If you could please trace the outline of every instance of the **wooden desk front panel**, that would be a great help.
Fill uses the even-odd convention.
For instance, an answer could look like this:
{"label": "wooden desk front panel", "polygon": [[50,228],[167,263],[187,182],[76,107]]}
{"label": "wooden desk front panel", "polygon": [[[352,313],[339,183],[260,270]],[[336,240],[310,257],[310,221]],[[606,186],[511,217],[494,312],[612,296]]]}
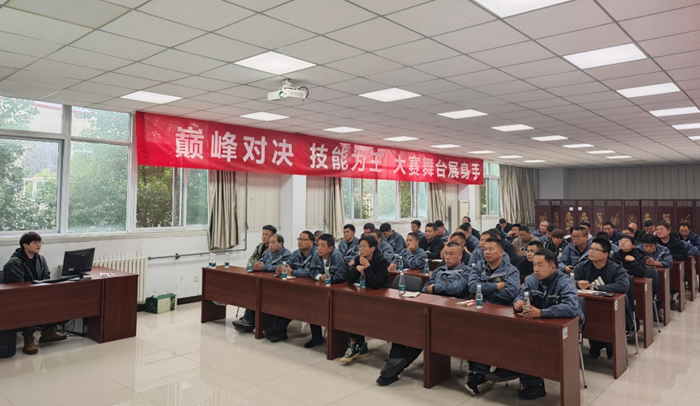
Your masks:
{"label": "wooden desk front panel", "polygon": [[0,330],[5,330],[94,316],[100,316],[102,308],[102,291],[103,285],[101,280],[85,280],[76,282],[64,282],[55,284],[33,285],[29,282],[25,282],[13,284],[0,284],[0,302],[4,311],[0,312]]}
{"label": "wooden desk front panel", "polygon": [[[560,349],[562,345],[562,327],[551,326],[531,320],[497,317],[467,308],[454,309],[433,305],[430,310],[430,338],[431,352],[458,357],[464,359],[526,373],[534,373],[545,378],[559,381],[561,377],[562,353]],[[568,340],[578,341],[577,319],[567,330]],[[520,350],[513,350],[513,346],[519,346]],[[506,309],[512,313],[512,309]]]}
{"label": "wooden desk front panel", "polygon": [[251,274],[246,273],[244,268],[231,268],[228,270],[203,268],[202,300],[216,301],[249,309],[255,309],[257,298],[257,284],[258,278]]}
{"label": "wooden desk front panel", "polygon": [[319,283],[310,280],[292,279],[285,281],[275,279],[261,278],[260,282],[261,306],[260,310],[264,313],[320,325],[327,326],[329,309],[329,295],[330,289]]}
{"label": "wooden desk front panel", "polygon": [[[371,292],[356,293],[344,291],[334,290],[332,294],[332,307],[333,329],[367,336],[418,348],[424,348],[426,333],[426,307],[418,302],[410,302],[415,299],[390,300],[384,297],[374,297]],[[390,291],[398,297],[398,290]]]}

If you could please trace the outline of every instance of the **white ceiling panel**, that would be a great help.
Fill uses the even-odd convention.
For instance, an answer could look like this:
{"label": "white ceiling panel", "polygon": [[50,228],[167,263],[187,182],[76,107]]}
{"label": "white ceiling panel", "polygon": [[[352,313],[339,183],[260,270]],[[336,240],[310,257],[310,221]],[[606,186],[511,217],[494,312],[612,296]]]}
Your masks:
{"label": "white ceiling panel", "polygon": [[382,50],[376,52],[377,55],[384,57],[393,61],[407,65],[417,65],[435,61],[459,55],[459,53],[434,41],[427,39],[417,41]]}
{"label": "white ceiling panel", "polygon": [[98,53],[110,55],[135,61],[140,60],[160,52],[166,48],[145,42],[132,39],[122,36],[100,31],[94,31],[84,37],[71,44],[71,46],[92,51]]}
{"label": "white ceiling panel", "polygon": [[142,61],[142,63],[191,74],[195,75],[225,65],[223,62],[177,50],[169,49]]}
{"label": "white ceiling panel", "polygon": [[669,75],[676,81],[683,81],[692,79],[696,79],[700,78],[700,69],[695,67],[686,68],[682,69],[668,71]]}
{"label": "white ceiling panel", "polygon": [[367,11],[348,2],[340,0],[325,0],[321,2],[314,0],[296,0],[264,12],[269,16],[296,26],[313,32],[322,34],[344,28],[348,26],[356,24],[374,17],[375,15]]}
{"label": "white ceiling panel", "polygon": [[369,76],[366,78],[368,79],[394,87],[400,87],[411,84],[423,82],[435,79],[435,77],[412,68],[407,67],[400,69],[381,73]]}
{"label": "white ceiling panel", "polygon": [[183,116],[186,114],[194,113],[196,110],[173,106],[170,104],[165,105],[161,105],[147,109],[146,111],[152,113],[169,115],[178,116]]}
{"label": "white ceiling panel", "polygon": [[338,41],[369,52],[398,45],[420,39],[421,35],[400,26],[390,21],[383,18],[377,18],[328,34],[327,36]]}
{"label": "white ceiling panel", "polygon": [[199,112],[191,113],[184,116],[187,117],[202,120],[215,121],[225,119],[231,117],[224,114],[208,112],[204,111],[197,111]]}
{"label": "white ceiling panel", "polygon": [[18,70],[14,68],[12,68],[6,67],[0,66],[0,79],[2,79]]}
{"label": "white ceiling panel", "polygon": [[119,5],[129,8],[135,8],[147,2],[149,0],[103,0],[105,1]]}
{"label": "white ceiling panel", "polygon": [[[314,87],[309,90],[315,95],[311,99],[314,101],[324,101],[329,100],[336,99],[349,96],[347,93],[323,87]],[[307,100],[304,104],[304,109],[309,108],[309,104],[312,103],[315,105],[326,105],[323,103],[314,103]],[[329,106],[325,111],[329,111],[335,109],[335,106]],[[317,109],[321,107],[316,106]]]}
{"label": "white ceiling panel", "polygon": [[[462,86],[443,79],[437,79],[404,86],[401,88],[422,95],[428,95],[453,91],[462,89]],[[423,99],[429,100],[431,98],[425,97],[419,97],[395,102],[405,106],[407,102],[411,107],[415,103],[422,103]]]}
{"label": "white ceiling panel", "polygon": [[[612,21],[602,9],[593,0],[579,0],[567,2],[531,12],[509,17],[505,19],[507,23],[532,38],[542,38],[592,27],[611,23]],[[576,16],[576,18],[566,18],[569,16]]]}
{"label": "white ceiling panel", "polygon": [[260,12],[261,11],[267,10],[280,5],[289,1],[290,0],[225,0],[232,3],[234,3],[245,8]]}
{"label": "white ceiling panel", "polygon": [[524,63],[517,65],[509,66],[501,68],[501,70],[509,74],[518,78],[525,79],[572,71],[578,69],[560,57],[547,59],[533,62]]}
{"label": "white ceiling panel", "polygon": [[0,30],[24,36],[63,44],[67,44],[77,39],[90,32],[92,29],[25,12],[12,9],[8,7],[4,7],[0,9]]}
{"label": "white ceiling panel", "polygon": [[595,80],[582,71],[573,71],[558,74],[528,79],[526,81],[540,88],[549,88],[591,82]]}
{"label": "white ceiling panel", "polygon": [[131,111],[144,110],[153,107],[158,106],[158,104],[149,103],[119,98],[115,98],[102,103],[104,105],[109,106],[113,106],[122,108],[127,109],[131,109]]}
{"label": "white ceiling panel", "polygon": [[[447,102],[456,102],[477,99],[487,97],[488,95],[484,93],[471,89],[463,89],[461,90],[453,91],[449,92],[441,93],[431,95],[433,98]],[[458,106],[452,110],[444,110],[447,111],[453,111],[460,110]]]}
{"label": "white ceiling panel", "polygon": [[529,41],[522,43],[516,44],[479,52],[470,55],[471,57],[494,67],[500,67],[519,64],[534,61],[550,58],[555,55],[533,41]]}
{"label": "white ceiling panel", "polygon": [[192,98],[193,99],[186,99],[178,100],[174,102],[168,103],[168,105],[190,109],[195,110],[207,110],[215,108],[220,106],[220,104],[212,103]]}
{"label": "white ceiling panel", "polygon": [[[463,0],[437,0],[386,16],[390,19],[410,29],[427,36],[433,36],[456,30],[481,24],[486,22],[493,21],[495,17],[474,4]],[[435,24],[436,20],[441,23]]]}
{"label": "white ceiling panel", "polygon": [[88,93],[92,93],[100,95],[104,95],[114,97],[120,97],[127,94],[133,93],[135,90],[127,88],[113,86],[89,81],[85,81],[73,86],[68,90],[78,91]]}
{"label": "white ceiling panel", "polygon": [[306,30],[302,29],[272,18],[259,14],[217,31],[218,34],[240,41],[268,49],[275,49],[313,37],[315,34]]}
{"label": "white ceiling panel", "polygon": [[552,94],[546,91],[542,90],[533,90],[535,91],[521,92],[522,93],[507,94],[500,97],[503,99],[515,103],[547,99],[553,98]]}
{"label": "white ceiling panel", "polygon": [[285,75],[285,77],[293,80],[293,86],[297,86],[299,85],[296,81],[300,81],[306,84],[312,84],[318,86],[322,86],[333,83],[350,80],[356,78],[355,76],[322,66],[313,67]]}
{"label": "white ceiling panel", "polygon": [[632,76],[602,81],[602,83],[614,90],[653,85],[662,83],[666,83],[671,81],[667,74],[663,72],[654,73]]}
{"label": "white ceiling panel", "polygon": [[201,76],[226,81],[244,84],[268,78],[274,76],[274,75],[264,72],[232,64],[228,64],[201,74]]}
{"label": "white ceiling panel", "polygon": [[684,53],[656,58],[656,60],[663,69],[668,70],[672,70],[679,69],[696,66],[700,66],[700,50],[695,51],[687,52]]}
{"label": "white ceiling panel", "polygon": [[192,88],[210,91],[217,91],[237,86],[237,84],[222,81],[198,76],[190,76],[185,78],[174,81],[171,83]]}
{"label": "white ceiling panel", "polygon": [[30,71],[42,72],[47,74],[67,77],[75,79],[87,80],[103,73],[105,71],[53,61],[45,59],[41,59],[25,68]]}
{"label": "white ceiling panel", "polygon": [[203,90],[186,87],[168,83],[158,85],[143,90],[150,92],[163,94],[185,98],[190,97],[201,95],[207,93],[207,91]]}
{"label": "white ceiling panel", "polygon": [[36,61],[38,58],[20,54],[2,51],[0,51],[0,65],[7,67],[18,68],[23,68]]}
{"label": "white ceiling panel", "polygon": [[100,103],[104,102],[113,98],[112,96],[108,96],[90,93],[63,89],[50,96],[63,99],[74,100],[79,101],[85,103]]}
{"label": "white ceiling panel", "polygon": [[196,2],[189,0],[150,0],[148,3],[140,7],[139,11],[186,25],[208,31],[212,31],[226,26],[250,16],[254,14],[254,12],[220,0],[197,0]]}
{"label": "white ceiling panel", "polygon": [[276,89],[263,89],[259,87],[251,86],[247,85],[243,85],[224,90],[221,93],[238,97],[244,99],[257,99],[261,100],[266,98],[267,93]]}
{"label": "white ceiling panel", "polygon": [[515,78],[496,69],[486,70],[457,76],[449,77],[448,80],[466,87],[474,87],[506,82],[510,82],[515,80]]}
{"label": "white ceiling panel", "polygon": [[602,26],[585,29],[580,31],[572,32],[541,39],[537,42],[556,54],[561,56],[604,48],[631,43],[632,41],[617,24],[608,24]]}
{"label": "white ceiling panel", "polygon": [[608,90],[605,86],[597,82],[588,83],[572,85],[568,86],[558,87],[548,89],[548,91],[560,97],[586,94],[600,92]]}
{"label": "white ceiling panel", "polygon": [[644,41],[639,44],[643,50],[647,52],[651,57],[656,57],[681,53],[700,49],[700,30],[691,32],[680,34]]}
{"label": "white ceiling panel", "polygon": [[131,11],[120,18],[102,27],[102,30],[134,39],[169,47],[175,46],[190,40],[203,34],[203,31],[136,11]]}
{"label": "white ceiling panel", "polygon": [[92,28],[98,28],[108,22],[118,18],[128,11],[128,8],[101,1],[64,0],[60,2],[37,0],[15,0],[9,5],[13,8],[55,19]]}
{"label": "white ceiling panel", "polygon": [[654,0],[597,0],[602,7],[616,19],[621,20],[625,20],[642,16],[676,9],[686,7],[700,3],[698,0],[666,0],[662,1]]}
{"label": "white ceiling panel", "polygon": [[160,81],[151,80],[117,73],[109,72],[91,79],[91,81],[110,85],[114,86],[140,90],[158,84]]}
{"label": "white ceiling panel", "polygon": [[26,37],[0,31],[0,51],[4,51],[38,57],[44,57],[48,55],[62,47],[62,45],[57,43],[41,40]]}
{"label": "white ceiling panel", "polygon": [[414,68],[439,77],[450,77],[479,71],[489,69],[489,66],[484,64],[464,55],[460,55],[460,56],[444,59],[437,61],[414,66]]}
{"label": "white ceiling panel", "polygon": [[527,37],[500,21],[494,21],[492,22],[469,28],[434,37],[435,40],[459,51],[465,53],[471,53],[512,44],[526,41]]}
{"label": "white ceiling panel", "polygon": [[80,82],[80,80],[73,79],[64,77],[25,70],[22,70],[17,72],[5,79],[29,84],[58,88],[63,88],[72,86]]}
{"label": "white ceiling panel", "polygon": [[[384,58],[368,53],[363,54],[328,64],[327,66],[334,69],[359,76],[366,76],[400,68],[402,65]],[[295,72],[297,73],[301,73],[305,71]]]}
{"label": "white ceiling panel", "polygon": [[698,30],[698,15],[700,15],[700,5],[697,5],[689,7],[643,17],[621,22],[621,25],[635,40],[640,41],[671,35]]}
{"label": "white ceiling panel", "polygon": [[360,94],[386,89],[390,87],[390,86],[362,78],[359,78],[326,86],[326,87],[343,92],[354,94]]}
{"label": "white ceiling panel", "polygon": [[497,96],[509,94],[525,92],[529,91],[536,90],[536,87],[524,81],[517,80],[515,81],[502,83],[485,86],[476,87],[475,90],[493,96]]}
{"label": "white ceiling panel", "polygon": [[134,64],[121,68],[115,71],[117,73],[158,81],[170,81],[180,79],[188,76],[187,74],[149,65],[138,63],[134,63]]}
{"label": "white ceiling panel", "polygon": [[177,47],[177,49],[194,54],[208,57],[227,62],[232,62],[241,60],[259,54],[264,53],[265,49],[228,38],[214,34],[207,34],[185,43]]}
{"label": "white ceiling panel", "polygon": [[657,72],[661,70],[658,65],[653,60],[647,59],[646,60],[642,60],[612,65],[589,69],[585,72],[597,80],[604,80],[650,73]]}
{"label": "white ceiling panel", "polygon": [[215,92],[211,92],[213,93],[209,93],[193,97],[192,99],[195,101],[199,101],[222,105],[239,103],[245,100],[245,99],[238,97]]}
{"label": "white ceiling panel", "polygon": [[46,58],[56,61],[68,63],[74,65],[79,65],[85,67],[109,71],[131,64],[133,61],[114,57],[68,46],[67,46],[51,54]]}
{"label": "white ceiling panel", "polygon": [[320,36],[285,47],[282,51],[283,54],[317,64],[324,64],[358,55],[364,52],[363,51]]}
{"label": "white ceiling panel", "polygon": [[431,0],[384,0],[380,1],[372,0],[348,0],[351,2],[361,7],[369,10],[375,13],[382,15],[398,11],[430,1]]}

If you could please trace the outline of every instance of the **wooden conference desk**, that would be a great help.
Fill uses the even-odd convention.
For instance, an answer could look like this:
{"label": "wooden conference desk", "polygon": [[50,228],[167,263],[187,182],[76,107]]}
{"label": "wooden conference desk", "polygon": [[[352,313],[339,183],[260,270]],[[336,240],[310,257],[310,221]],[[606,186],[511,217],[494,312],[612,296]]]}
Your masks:
{"label": "wooden conference desk", "polygon": [[[136,336],[136,326],[138,275],[95,266],[92,271],[86,274],[93,279],[74,282],[63,282],[52,284],[39,284],[35,285],[30,282],[0,284],[0,303],[2,308],[13,310],[0,312],[0,330],[8,330],[80,318],[87,318],[87,337],[100,343]],[[111,272],[117,276],[101,278],[99,272]]]}
{"label": "wooden conference desk", "polygon": [[[425,274],[423,270],[418,270],[408,269],[404,271],[404,275],[416,276],[422,278],[422,286],[426,283],[432,274],[432,270],[429,274]],[[392,286],[394,280],[401,274],[397,271],[389,271],[389,286]]]}
{"label": "wooden conference desk", "polygon": [[686,279],[688,282],[690,293],[690,301],[694,301],[696,299],[698,286],[697,279],[697,263],[696,265],[697,258],[689,254],[689,258],[684,262]]}
{"label": "wooden conference desk", "polygon": [[627,369],[626,358],[625,311],[625,294],[619,293],[615,293],[613,297],[594,296],[587,294],[578,294],[585,298],[586,308],[586,320],[583,332],[583,337],[589,339],[613,344],[613,375],[616,380]]}
{"label": "wooden conference desk", "polygon": [[638,319],[642,320],[643,328],[642,338],[644,343],[644,348],[648,348],[653,342],[654,333],[653,320],[653,310],[652,306],[655,306],[653,300],[652,279],[648,278],[634,278],[635,287],[636,315]]}
{"label": "wooden conference desk", "polygon": [[678,312],[684,312],[686,303],[685,286],[685,266],[684,262],[678,261],[674,261],[673,266],[670,271],[670,287],[671,291],[676,291],[679,293],[676,308]]}
{"label": "wooden conference desk", "polygon": [[657,294],[657,301],[661,302],[663,313],[663,325],[665,326],[669,324],[671,320],[670,313],[670,304],[671,300],[670,285],[670,269],[658,267],[656,268],[659,273],[659,290]]}
{"label": "wooden conference desk", "polygon": [[[400,297],[398,291],[390,289],[360,289],[345,283],[333,285],[329,288],[308,278],[296,278],[285,281],[263,272],[247,273],[244,268],[233,267],[226,269],[220,266],[215,269],[203,267],[202,306],[202,323],[226,317],[226,307],[217,305],[213,301],[256,309],[256,338],[262,338],[261,331],[271,324],[271,315],[287,317],[328,327],[326,353],[327,359],[340,358],[347,346],[346,331],[424,349],[424,387],[431,388],[450,377],[450,355],[499,366],[561,382],[561,405],[580,405],[580,386],[578,374],[578,318],[527,320],[514,313],[511,307],[486,304],[483,310],[455,305],[460,300],[436,295],[422,295],[412,299]],[[541,344],[536,346],[512,345],[513,337]]]}

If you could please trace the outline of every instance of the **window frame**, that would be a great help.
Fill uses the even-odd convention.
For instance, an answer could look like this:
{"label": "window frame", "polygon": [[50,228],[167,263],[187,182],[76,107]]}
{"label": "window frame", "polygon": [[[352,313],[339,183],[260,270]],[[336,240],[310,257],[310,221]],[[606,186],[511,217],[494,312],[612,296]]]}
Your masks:
{"label": "window frame", "polygon": [[[483,194],[485,200],[481,206],[482,208],[484,203],[486,207],[485,213],[480,214],[485,217],[501,217],[502,213],[502,205],[500,193],[500,167],[498,175],[491,174],[491,165],[499,165],[498,163],[488,162],[484,162],[484,167],[483,184],[479,186],[486,189]],[[495,214],[491,214],[491,189],[489,180],[495,180],[496,188],[496,192],[498,195],[498,207]]]}
{"label": "window frame", "polygon": [[[342,178],[349,179],[352,187],[350,198],[351,207],[349,209],[349,213],[353,214],[352,218],[345,218],[345,221],[349,223],[359,221],[392,222],[411,220],[421,218],[426,218],[427,212],[425,216],[419,216],[419,185],[424,182],[408,182],[411,186],[411,212],[409,217],[402,217],[401,212],[401,183],[405,181],[391,180],[387,180],[395,183],[396,190],[394,203],[396,208],[396,213],[394,219],[379,219],[377,214],[378,212],[379,201],[378,190],[379,186],[378,182],[386,179],[356,178]],[[355,179],[359,179],[361,186],[363,192],[364,190],[363,182],[369,180],[374,181],[373,218],[354,218],[354,211],[355,207],[354,198],[354,193],[355,189],[354,184]],[[344,187],[343,182],[340,183]],[[343,215],[345,216],[345,209]],[[427,185],[426,192],[427,194]]]}

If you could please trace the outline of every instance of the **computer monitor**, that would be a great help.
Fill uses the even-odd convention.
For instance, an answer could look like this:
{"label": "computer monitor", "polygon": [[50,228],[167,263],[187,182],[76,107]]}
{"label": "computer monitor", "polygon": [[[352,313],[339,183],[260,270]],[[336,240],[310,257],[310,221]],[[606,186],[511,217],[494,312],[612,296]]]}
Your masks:
{"label": "computer monitor", "polygon": [[95,248],[87,248],[89,249],[84,249],[65,252],[62,271],[62,276],[67,276],[76,275],[81,276],[92,269]]}

